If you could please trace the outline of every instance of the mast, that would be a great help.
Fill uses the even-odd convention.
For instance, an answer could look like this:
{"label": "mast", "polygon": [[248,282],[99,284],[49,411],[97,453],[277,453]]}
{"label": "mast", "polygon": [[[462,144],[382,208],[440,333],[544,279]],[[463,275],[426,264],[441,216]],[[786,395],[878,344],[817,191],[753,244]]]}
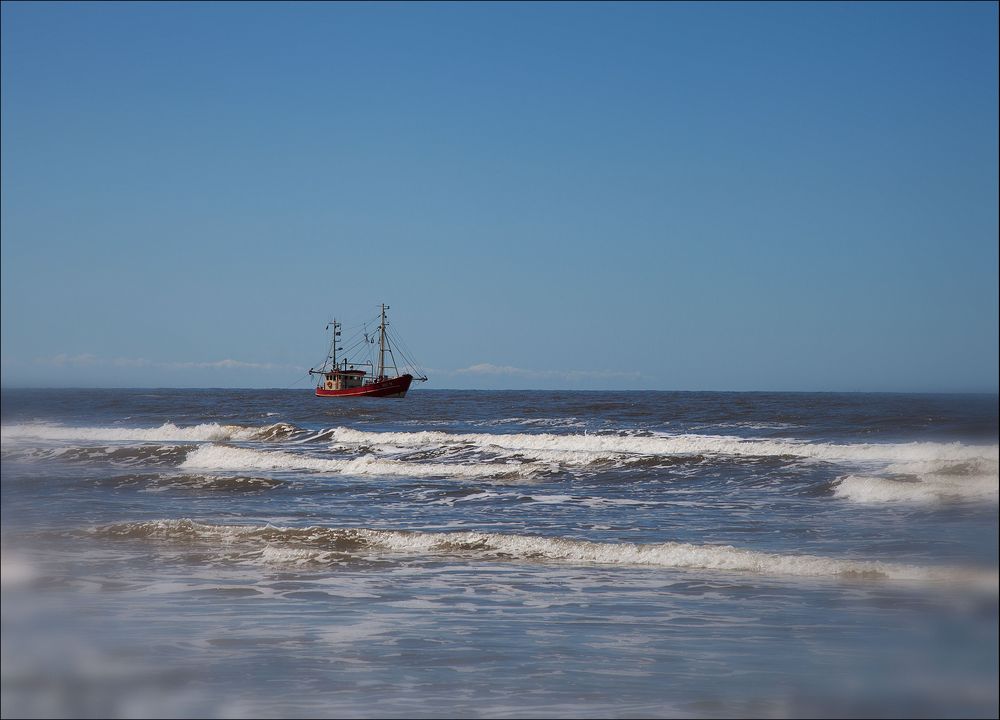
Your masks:
{"label": "mast", "polygon": [[337,368],[337,336],[341,334],[337,330],[339,329],[340,323],[337,322],[337,318],[333,318],[333,355],[330,356],[330,358],[333,362],[333,369],[336,370]]}
{"label": "mast", "polygon": [[381,306],[379,346],[380,346],[379,355],[379,363],[377,379],[380,380],[384,378],[385,358],[385,329],[386,317],[385,313],[387,306],[383,303]]}

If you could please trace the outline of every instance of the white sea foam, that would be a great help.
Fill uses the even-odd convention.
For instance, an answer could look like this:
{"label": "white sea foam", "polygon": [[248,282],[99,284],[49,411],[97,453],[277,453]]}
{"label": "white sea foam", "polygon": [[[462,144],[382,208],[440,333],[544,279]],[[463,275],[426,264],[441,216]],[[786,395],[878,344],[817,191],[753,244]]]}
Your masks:
{"label": "white sea foam", "polygon": [[926,474],[919,477],[890,477],[863,475],[848,475],[838,480],[834,487],[834,496],[859,503],[885,503],[889,502],[912,503],[933,503],[963,501],[975,501],[998,502],[998,481],[996,475],[954,475]]}
{"label": "white sea foam", "polygon": [[451,477],[472,477],[483,478],[519,475],[528,476],[539,470],[538,466],[522,464],[492,464],[422,463],[380,458],[372,454],[350,459],[321,458],[280,451],[267,451],[222,445],[208,444],[199,447],[187,455],[180,467],[187,469],[238,471],[261,470],[294,471],[307,471],[358,476]]}
{"label": "white sea foam", "polygon": [[339,426],[332,431],[331,440],[340,443],[364,445],[393,445],[399,447],[421,447],[430,445],[463,444],[486,449],[495,448],[527,454],[541,452],[539,459],[547,459],[544,453],[580,453],[579,460],[626,455],[653,456],[688,455],[714,455],[772,457],[791,457],[832,461],[874,461],[883,462],[928,460],[961,462],[988,459],[996,462],[1000,454],[1000,445],[967,445],[959,442],[947,443],[922,442],[904,443],[814,443],[792,439],[749,439],[736,437],[691,434],[646,436],[609,434],[524,434],[452,433],[437,431],[405,432],[367,432]]}
{"label": "white sea foam", "polygon": [[320,563],[327,564],[343,557],[343,554],[330,551],[321,551],[299,548],[280,547],[268,544],[260,552],[259,559],[265,563],[282,564],[307,564]]}
{"label": "white sea foam", "polygon": [[212,525],[186,520],[165,520],[111,526],[97,531],[109,537],[134,538],[141,537],[180,542],[201,541],[229,549],[236,543],[246,543],[253,549],[245,556],[271,562],[318,563],[365,548],[396,553],[419,554],[473,554],[489,559],[501,557],[524,561],[543,561],[579,564],[621,565],[742,572],[779,576],[820,577],[850,577],[968,584],[997,592],[997,571],[952,567],[932,567],[872,561],[754,551],[731,546],[672,542],[645,544],[596,542],[565,538],[482,532],[426,532],[352,528],[285,528],[270,526]]}
{"label": "white sea foam", "polygon": [[188,442],[253,440],[268,439],[293,432],[294,426],[280,423],[259,427],[251,427],[229,424],[206,423],[190,426],[178,426],[169,422],[153,428],[99,427],[79,427],[48,423],[27,423],[1,426],[0,435],[4,443],[18,443],[24,440],[106,442],[161,442],[184,441]]}
{"label": "white sea foam", "polygon": [[527,496],[524,497],[534,503],[545,504],[553,504],[558,505],[567,503],[571,503],[574,499],[572,495],[552,495],[537,494],[533,495]]}
{"label": "white sea foam", "polygon": [[492,500],[505,497],[505,495],[490,491],[482,491],[460,496],[450,496],[431,501],[430,504],[435,504],[453,506],[458,503],[477,502]]}
{"label": "white sea foam", "polygon": [[934,459],[914,460],[889,464],[883,472],[875,473],[852,474],[838,479],[834,486],[834,496],[855,502],[870,503],[900,502],[905,503],[931,503],[968,501],[997,503],[1000,498],[1000,463],[994,458],[981,457],[961,461]]}
{"label": "white sea foam", "polygon": [[596,508],[619,506],[644,506],[648,507],[670,505],[676,506],[686,504],[684,500],[674,500],[668,502],[649,500],[640,500],[624,498],[608,498],[593,496],[551,495],[533,493],[529,495],[520,495],[519,499],[524,502],[554,505],[577,505]]}

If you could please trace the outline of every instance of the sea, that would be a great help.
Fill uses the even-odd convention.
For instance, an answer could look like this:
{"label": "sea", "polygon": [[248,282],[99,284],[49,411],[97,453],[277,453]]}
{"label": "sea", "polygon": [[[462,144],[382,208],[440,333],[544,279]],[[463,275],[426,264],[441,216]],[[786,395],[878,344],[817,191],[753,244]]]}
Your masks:
{"label": "sea", "polygon": [[998,717],[998,408],[997,395],[484,391],[412,390],[405,399],[325,399],[307,390],[6,390],[2,391],[2,717],[625,717]]}

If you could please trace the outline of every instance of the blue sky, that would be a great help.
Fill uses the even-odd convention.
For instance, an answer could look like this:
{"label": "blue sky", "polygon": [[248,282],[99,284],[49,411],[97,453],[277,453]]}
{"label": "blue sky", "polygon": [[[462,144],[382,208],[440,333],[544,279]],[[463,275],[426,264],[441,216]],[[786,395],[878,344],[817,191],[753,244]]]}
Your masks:
{"label": "blue sky", "polygon": [[911,391],[996,390],[998,370],[998,20],[996,3],[780,3],[110,4],[5,2],[2,6],[2,379],[3,385],[283,387],[324,357],[330,316],[358,323],[389,302],[396,327],[431,376],[430,388],[515,388]]}

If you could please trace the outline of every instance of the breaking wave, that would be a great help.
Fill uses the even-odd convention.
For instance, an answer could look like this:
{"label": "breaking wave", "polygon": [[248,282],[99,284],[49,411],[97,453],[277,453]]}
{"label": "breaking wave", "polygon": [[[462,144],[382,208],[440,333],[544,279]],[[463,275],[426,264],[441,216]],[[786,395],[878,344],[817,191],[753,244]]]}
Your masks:
{"label": "breaking wave", "polygon": [[833,488],[834,496],[859,503],[930,503],[974,501],[997,503],[1000,498],[1000,488],[996,463],[982,460],[976,462],[953,464],[934,462],[902,463],[890,465],[886,470],[886,475],[848,475],[838,479]]}
{"label": "breaking wave", "polygon": [[895,443],[821,443],[792,439],[760,439],[694,434],[671,435],[629,432],[592,434],[514,433],[455,433],[439,431],[375,432],[343,427],[309,430],[287,423],[253,426],[211,423],[183,426],[168,423],[152,428],[98,427],[78,427],[47,423],[24,423],[0,427],[0,435],[5,443],[26,440],[74,440],[114,442],[208,442],[294,440],[301,442],[329,441],[340,444],[410,448],[461,445],[477,448],[539,454],[539,459],[564,459],[568,462],[590,463],[597,456],[605,458],[621,456],[726,455],[750,457],[787,457],[833,461],[914,462],[918,461],[959,462],[1000,459],[1000,446],[929,442]]}
{"label": "breaking wave", "polygon": [[173,423],[167,423],[151,428],[97,427],[79,427],[48,423],[24,423],[0,427],[0,436],[4,443],[28,440],[58,441],[65,440],[105,442],[206,442],[271,440],[288,438],[300,432],[294,425],[278,423],[260,427],[212,423],[206,423],[190,426],[178,426]]}
{"label": "breaking wave", "polygon": [[320,458],[282,451],[266,451],[222,445],[209,444],[200,446],[189,454],[181,464],[181,468],[240,471],[252,470],[297,471],[372,476],[499,478],[504,477],[529,476],[547,469],[536,464],[493,464],[483,463],[471,465],[448,463],[418,463],[382,458],[369,454],[351,459]]}
{"label": "breaking wave", "polygon": [[[81,427],[37,422],[2,426],[4,459],[57,459],[72,462],[108,462],[124,465],[167,465],[215,471],[298,471],[373,476],[505,478],[543,475],[560,469],[624,467],[636,469],[698,464],[736,458],[741,462],[821,461],[855,465],[832,485],[833,496],[857,503],[902,502],[997,501],[999,446],[933,442],[891,443],[825,443],[783,438],[758,439],[698,434],[669,435],[635,431],[611,433],[461,433],[433,430],[406,432],[381,432],[342,427],[309,430],[285,422],[255,426],[209,423],[181,427],[169,422],[153,428]],[[297,452],[288,443],[346,451],[352,457],[323,457]],[[224,443],[286,443],[281,451],[229,446]],[[53,447],[66,441],[83,445]]]}
{"label": "breaking wave", "polygon": [[333,442],[352,444],[381,444],[406,447],[461,443],[486,448],[498,448],[525,453],[534,451],[568,453],[580,453],[582,457],[629,455],[653,456],[664,455],[724,455],[758,457],[776,456],[833,461],[880,461],[884,462],[928,460],[957,462],[984,459],[996,461],[1000,455],[1000,446],[967,445],[959,442],[947,443],[921,442],[889,444],[867,443],[815,443],[791,439],[765,440],[695,434],[673,435],[583,434],[526,434],[450,433],[438,431],[404,432],[367,432],[339,426],[329,436]]}
{"label": "breaking wave", "polygon": [[429,554],[472,554],[487,559],[509,559],[519,561],[541,561],[620,566],[646,566],[677,569],[700,569],[780,576],[832,577],[966,583],[997,591],[996,571],[949,567],[927,567],[881,562],[753,551],[726,545],[702,545],[674,542],[647,544],[596,542],[565,538],[481,532],[428,532],[349,528],[252,526],[204,524],[187,519],[126,523],[97,528],[94,533],[105,538],[148,539],[183,543],[200,542],[231,549],[235,543],[245,545],[244,559],[269,562],[322,563],[335,553],[339,559],[346,552],[369,550],[394,553]]}

